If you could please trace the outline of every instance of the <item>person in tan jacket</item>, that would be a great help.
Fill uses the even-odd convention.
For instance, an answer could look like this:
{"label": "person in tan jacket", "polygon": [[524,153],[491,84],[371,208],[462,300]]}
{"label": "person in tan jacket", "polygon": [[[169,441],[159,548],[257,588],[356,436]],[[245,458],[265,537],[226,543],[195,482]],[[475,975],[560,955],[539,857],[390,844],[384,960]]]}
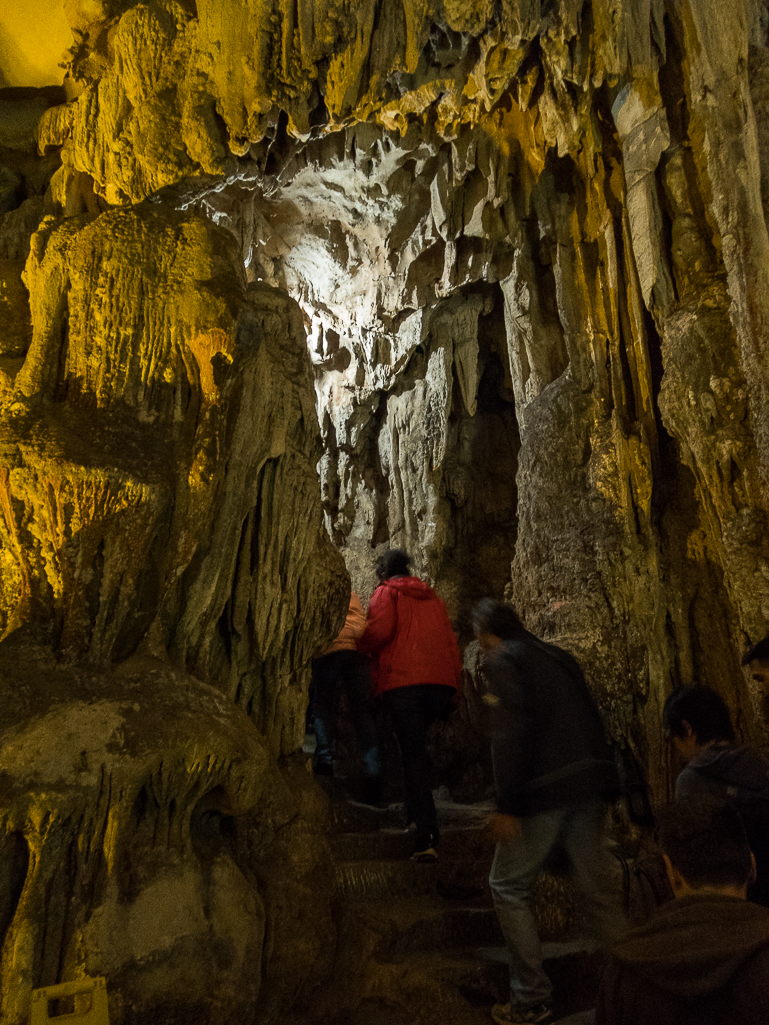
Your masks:
{"label": "person in tan jacket", "polygon": [[362,759],[364,776],[362,798],[367,803],[378,804],[381,798],[381,767],[378,737],[372,711],[372,701],[368,658],[357,651],[357,643],[366,628],[366,618],[359,598],[355,592],[351,592],[348,613],[342,630],[326,651],[314,659],[312,677],[312,701],[316,746],[312,768],[317,775],[333,776],[334,705],[338,689],[344,689]]}

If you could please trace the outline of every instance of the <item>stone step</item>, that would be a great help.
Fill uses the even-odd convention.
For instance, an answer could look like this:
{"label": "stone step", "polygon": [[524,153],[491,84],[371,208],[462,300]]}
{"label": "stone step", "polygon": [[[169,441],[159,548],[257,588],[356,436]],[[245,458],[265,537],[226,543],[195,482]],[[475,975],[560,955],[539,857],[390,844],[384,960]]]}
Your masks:
{"label": "stone step", "polygon": [[365,998],[357,1008],[349,1010],[340,1020],[346,1025],[412,1025],[417,1019],[420,1025],[490,1025],[490,1006],[501,999],[505,985],[504,971],[500,971],[501,966],[490,963],[480,963],[470,954],[457,950],[452,952],[422,953],[399,961],[373,962],[368,976]]}
{"label": "stone step", "polygon": [[[416,1007],[420,1025],[490,1025],[490,1009],[493,1004],[509,999],[509,972],[506,947],[481,948],[467,947],[446,950],[413,952],[399,959],[372,962],[363,1001],[354,1009],[349,1009],[339,1021],[349,1025],[412,1025]],[[545,965],[553,981],[555,1009],[558,1015],[571,1015],[593,1005],[597,986],[598,962],[578,942],[567,947],[544,945]],[[564,1022],[574,1025],[585,1020],[568,1018]]]}
{"label": "stone step", "polygon": [[[479,909],[492,910],[493,906],[486,879],[488,865],[477,863],[473,874],[466,863],[440,862],[424,864],[403,860],[384,862],[366,861],[338,863],[336,867],[337,896],[348,904],[369,909],[373,912],[384,907],[389,914],[399,916],[402,908],[421,910],[428,904],[438,915],[471,905]],[[534,885],[529,903],[542,940],[548,942],[567,942],[584,932],[585,922],[581,905],[570,880],[547,872],[541,872]]]}
{"label": "stone step", "polygon": [[[406,899],[399,898],[383,901],[369,901],[358,906],[367,928],[380,937],[373,948],[377,959],[394,960],[411,955],[418,951],[443,950],[459,947],[491,948],[502,947],[504,941],[493,904],[482,901],[439,901],[428,895]],[[570,921],[566,928],[540,933],[545,957],[562,957],[590,948],[590,944],[583,941],[577,925]],[[507,953],[503,960],[507,964]]]}
{"label": "stone step", "polygon": [[[558,1025],[591,1025],[594,1021],[594,1016],[584,1013],[594,1006],[604,962],[603,955],[596,950],[595,945],[589,938],[582,936],[568,942],[544,942],[541,946],[544,967],[553,985],[554,1011],[558,1018]],[[506,1002],[509,997],[509,956],[506,946],[467,950],[463,952],[468,961],[478,965],[478,977],[495,986],[502,1002]]]}
{"label": "stone step", "polygon": [[373,900],[385,898],[435,894],[451,899],[486,897],[490,903],[488,884],[488,862],[470,862],[445,859],[442,854],[438,862],[425,864],[411,861],[407,856],[408,847],[400,859],[376,860],[370,859],[341,861],[336,863],[335,872],[337,893],[351,900]]}
{"label": "stone step", "polygon": [[[344,781],[315,777],[332,800],[331,808],[333,827],[339,833],[364,832],[374,832],[387,828],[396,829],[405,827],[405,812],[403,803],[394,803],[379,807],[373,807],[347,797],[343,799],[334,799],[338,789],[344,785]],[[441,791],[434,791],[435,803],[441,832],[449,828],[481,828],[488,817],[494,810],[494,804],[489,802],[467,805],[461,805],[440,796]]]}
{"label": "stone step", "polygon": [[438,951],[461,947],[492,947],[504,942],[493,906],[469,901],[441,901],[434,896],[424,895],[406,898],[374,899],[356,904],[353,912],[368,932],[375,937],[372,947],[373,956],[380,961],[398,961],[421,952]]}
{"label": "stone step", "polygon": [[[409,848],[405,848],[402,858],[382,860],[367,859],[336,862],[335,871],[336,894],[350,903],[405,902],[431,899],[437,909],[446,909],[468,900],[481,907],[492,907],[492,901],[488,881],[490,860],[480,861],[445,858],[442,850],[438,861],[424,864],[411,861],[406,855]],[[548,941],[568,941],[584,929],[584,919],[579,898],[570,879],[560,874],[542,871],[535,882],[530,903],[541,937]]]}
{"label": "stone step", "polygon": [[[384,827],[374,832],[340,832],[331,837],[331,844],[337,860],[382,860],[407,858],[413,849],[414,830]],[[441,860],[460,860],[484,862],[489,866],[495,850],[484,831],[472,826],[447,826],[441,828],[439,850]]]}
{"label": "stone step", "polygon": [[[333,829],[340,833],[375,833],[382,829],[394,829],[405,828],[403,805],[398,804],[392,804],[380,807],[375,807],[351,800],[333,802],[331,808]],[[326,784],[323,789],[328,789]]]}
{"label": "stone step", "polygon": [[[381,963],[380,969],[400,979],[399,997],[410,1002],[417,999],[420,1007],[426,1006],[434,1009],[448,1021],[471,1022],[478,1021],[488,1025],[490,1006],[507,997],[509,971],[506,963],[477,957],[473,948],[459,948],[449,951],[417,953],[401,960]],[[429,995],[429,1001],[423,999]]]}
{"label": "stone step", "polygon": [[364,901],[433,894],[436,890],[437,873],[436,864],[421,864],[408,861],[382,861],[364,860],[339,862],[335,866],[335,889],[338,894],[353,901]]}

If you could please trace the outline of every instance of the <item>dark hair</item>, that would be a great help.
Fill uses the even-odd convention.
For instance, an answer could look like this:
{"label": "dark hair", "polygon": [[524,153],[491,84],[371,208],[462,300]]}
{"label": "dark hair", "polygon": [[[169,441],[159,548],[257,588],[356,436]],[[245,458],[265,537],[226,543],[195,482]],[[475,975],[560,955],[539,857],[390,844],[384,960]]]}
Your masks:
{"label": "dark hair", "polygon": [[502,639],[512,638],[522,630],[523,626],[513,606],[508,603],[490,598],[484,598],[474,606],[471,616],[473,628],[476,633],[487,633]]}
{"label": "dark hair", "polygon": [[749,665],[751,661],[769,662],[769,633],[763,639],[755,644],[746,652],[741,661],[742,666]]}
{"label": "dark hair", "polygon": [[740,815],[729,803],[704,794],[676,801],[661,810],[658,817],[660,842],[664,852],[689,886],[696,888],[706,886],[742,886],[749,881],[751,874],[751,851]]}
{"label": "dark hair", "polygon": [[410,558],[406,551],[398,549],[393,549],[378,557],[375,566],[376,575],[381,580],[386,580],[395,576],[408,575],[410,564]]}
{"label": "dark hair", "polygon": [[722,697],[713,689],[704,685],[679,686],[668,697],[663,708],[663,727],[673,735],[681,737],[685,735],[684,722],[688,722],[698,743],[703,744],[718,740],[731,741],[735,736],[728,709]]}

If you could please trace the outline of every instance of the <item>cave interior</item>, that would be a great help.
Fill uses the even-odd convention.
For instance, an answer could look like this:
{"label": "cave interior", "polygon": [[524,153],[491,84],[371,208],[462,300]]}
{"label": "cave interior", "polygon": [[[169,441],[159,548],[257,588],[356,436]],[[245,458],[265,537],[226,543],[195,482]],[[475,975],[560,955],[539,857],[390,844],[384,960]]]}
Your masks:
{"label": "cave interior", "polygon": [[[388,794],[393,798],[378,820],[312,778],[304,730],[312,658],[342,625],[351,588],[367,602],[375,586],[374,559],[395,546],[446,603],[464,657],[464,701],[436,730],[431,749],[446,820],[457,826],[438,888],[460,897],[483,889],[488,853],[479,826],[491,795],[480,655],[469,612],[480,597],[507,598],[535,634],[572,652],[584,668],[611,741],[645,778],[653,805],[671,797],[677,766],[663,735],[661,711],[667,695],[680,683],[714,686],[728,703],[740,740],[767,750],[769,697],[739,663],[769,623],[769,11],[764,0],[44,0],[0,13],[0,1025],[27,1022],[31,990],[85,977],[107,977],[112,1025],[481,1021],[478,1005],[494,989],[476,968],[428,964],[415,911],[436,880],[406,873],[397,852],[398,754],[390,741]],[[540,927],[555,942],[579,933],[579,911],[557,865],[536,891]],[[491,948],[494,915],[457,905],[440,927],[468,943]],[[577,1011],[585,963],[556,967]],[[355,775],[354,740],[340,724],[338,760],[343,775]],[[613,829],[636,855],[644,833],[616,812]],[[470,910],[492,930],[470,942]]]}

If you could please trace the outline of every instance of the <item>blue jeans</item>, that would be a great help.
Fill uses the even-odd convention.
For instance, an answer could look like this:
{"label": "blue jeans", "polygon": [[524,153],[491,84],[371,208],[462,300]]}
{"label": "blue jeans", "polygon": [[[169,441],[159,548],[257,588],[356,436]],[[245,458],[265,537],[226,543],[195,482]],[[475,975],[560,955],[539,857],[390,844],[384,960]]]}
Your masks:
{"label": "blue jeans", "polygon": [[594,798],[585,798],[545,812],[521,818],[521,836],[511,844],[497,844],[489,879],[496,911],[511,959],[510,989],[512,1007],[523,1010],[551,1001],[552,985],[543,969],[540,942],[535,921],[529,907],[530,892],[537,875],[551,850],[558,840],[563,845],[573,866],[576,882],[583,895],[591,929],[605,945],[610,945],[626,930],[627,923],[619,898],[612,885],[612,856],[603,844],[604,803]]}
{"label": "blue jeans", "polygon": [[379,776],[381,771],[380,755],[376,725],[373,718],[368,661],[364,655],[352,650],[342,650],[314,659],[312,673],[312,700],[316,746],[314,757],[314,765],[331,768],[335,697],[339,687],[344,688],[353,726],[360,749],[365,776]]}
{"label": "blue jeans", "polygon": [[437,843],[439,838],[436,811],[432,795],[431,778],[432,768],[426,745],[428,728],[447,708],[455,692],[453,687],[435,684],[420,684],[400,687],[383,693],[382,701],[390,716],[401,754],[407,818],[416,824],[415,846],[418,851]]}

